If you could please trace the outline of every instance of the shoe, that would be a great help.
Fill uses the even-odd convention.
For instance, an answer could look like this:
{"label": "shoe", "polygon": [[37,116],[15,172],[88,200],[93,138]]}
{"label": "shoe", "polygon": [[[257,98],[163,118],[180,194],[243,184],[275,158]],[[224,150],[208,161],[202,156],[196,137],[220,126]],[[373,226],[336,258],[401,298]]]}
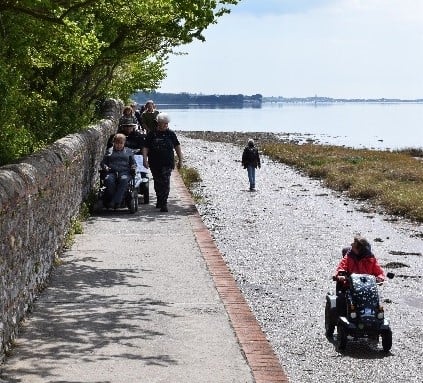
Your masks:
{"label": "shoe", "polygon": [[167,205],[164,205],[160,207],[160,212],[168,212],[168,208]]}

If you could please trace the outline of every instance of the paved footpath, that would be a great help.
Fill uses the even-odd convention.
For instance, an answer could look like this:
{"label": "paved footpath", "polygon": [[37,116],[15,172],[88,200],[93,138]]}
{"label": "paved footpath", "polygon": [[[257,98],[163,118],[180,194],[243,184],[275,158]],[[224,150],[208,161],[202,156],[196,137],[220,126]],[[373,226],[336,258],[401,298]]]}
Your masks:
{"label": "paved footpath", "polygon": [[12,353],[1,367],[0,382],[21,383],[147,383],[162,382],[171,383],[288,382],[287,378],[263,333],[248,307],[208,231],[202,222],[178,173],[173,171],[168,213],[161,213],[155,208],[154,192],[151,187],[151,205],[141,205],[138,213],[131,215],[127,210],[105,211],[86,222],[83,235],[78,235],[72,248],[63,255],[63,264],[54,270],[48,289],[44,290],[35,304],[33,312],[25,321]]}

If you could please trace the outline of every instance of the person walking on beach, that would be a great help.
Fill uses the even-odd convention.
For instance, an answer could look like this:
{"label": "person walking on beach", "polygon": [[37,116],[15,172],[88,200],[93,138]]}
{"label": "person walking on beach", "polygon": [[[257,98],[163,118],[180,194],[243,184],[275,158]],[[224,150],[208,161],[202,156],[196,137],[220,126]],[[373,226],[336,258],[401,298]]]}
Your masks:
{"label": "person walking on beach", "polygon": [[159,113],[157,116],[158,125],[156,130],[152,130],[147,133],[143,150],[144,167],[151,170],[154,181],[154,187],[157,199],[156,207],[162,212],[168,212],[167,201],[170,189],[170,179],[171,173],[175,166],[174,149],[179,159],[177,167],[180,168],[183,160],[181,146],[175,133],[167,127],[170,120],[166,113]]}
{"label": "person walking on beach", "polygon": [[242,166],[247,170],[250,188],[250,191],[255,191],[255,171],[257,167],[261,169],[261,163],[259,154],[258,150],[255,146],[253,139],[248,139],[247,145],[244,149],[242,156]]}

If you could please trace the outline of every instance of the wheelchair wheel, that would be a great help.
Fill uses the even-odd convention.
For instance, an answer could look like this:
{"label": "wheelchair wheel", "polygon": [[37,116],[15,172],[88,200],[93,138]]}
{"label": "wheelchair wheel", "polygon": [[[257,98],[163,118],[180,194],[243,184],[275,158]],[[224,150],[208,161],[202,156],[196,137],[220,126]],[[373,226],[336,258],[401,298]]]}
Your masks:
{"label": "wheelchair wheel", "polygon": [[149,202],[149,182],[142,182],[139,186],[139,194],[142,195],[144,204],[148,204]]}
{"label": "wheelchair wheel", "polygon": [[382,343],[383,351],[385,352],[389,352],[392,346],[392,332],[389,328],[389,330],[385,330],[381,332]]}
{"label": "wheelchair wheel", "polygon": [[129,208],[131,214],[134,214],[137,210],[138,212],[138,197],[132,197],[130,201]]}

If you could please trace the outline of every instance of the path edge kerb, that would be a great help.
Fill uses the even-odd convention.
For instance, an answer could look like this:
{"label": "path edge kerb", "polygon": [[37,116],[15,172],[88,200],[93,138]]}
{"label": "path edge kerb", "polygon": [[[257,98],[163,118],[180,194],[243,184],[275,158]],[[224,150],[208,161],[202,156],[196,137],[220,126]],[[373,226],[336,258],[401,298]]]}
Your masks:
{"label": "path edge kerb", "polygon": [[193,229],[194,235],[220,298],[226,310],[237,339],[246,359],[256,383],[276,383],[289,381],[278,359],[265,335],[248,305],[214,241],[208,229],[202,220],[193,200],[178,171],[173,172],[175,184],[182,202],[190,207],[189,220]]}

